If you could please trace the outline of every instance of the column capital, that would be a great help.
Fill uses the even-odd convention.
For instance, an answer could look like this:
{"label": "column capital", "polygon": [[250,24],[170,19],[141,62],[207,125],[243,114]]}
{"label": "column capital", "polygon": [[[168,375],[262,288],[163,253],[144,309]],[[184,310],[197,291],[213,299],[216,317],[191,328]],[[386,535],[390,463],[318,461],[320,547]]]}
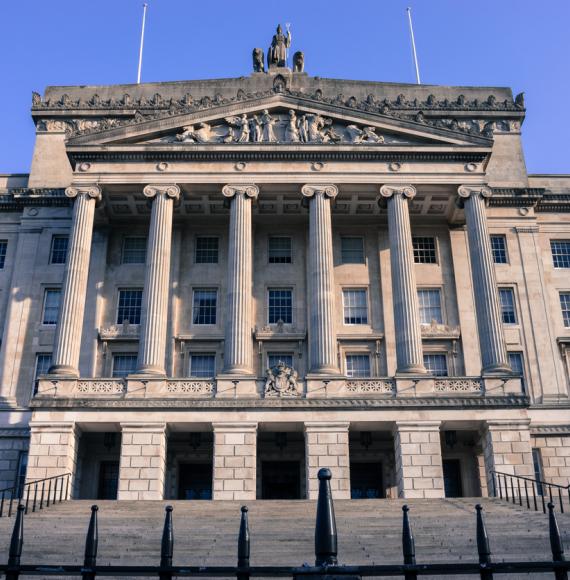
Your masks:
{"label": "column capital", "polygon": [[380,197],[378,201],[381,201],[382,198],[390,198],[396,195],[401,195],[408,199],[413,199],[416,194],[416,189],[413,185],[409,184],[385,184],[380,187]]}
{"label": "column capital", "polygon": [[144,196],[150,199],[155,197],[160,194],[164,194],[168,197],[178,201],[180,194],[180,189],[178,185],[174,184],[149,184],[144,187],[143,192]]}
{"label": "column capital", "polygon": [[254,184],[226,184],[222,189],[222,194],[227,198],[232,198],[239,194],[241,194],[247,197],[255,199],[259,196],[259,187]]}
{"label": "column capital", "polygon": [[100,201],[102,197],[102,191],[100,187],[95,184],[90,185],[73,185],[65,189],[65,195],[69,198],[74,198],[78,196],[83,194],[98,201]]}
{"label": "column capital", "polygon": [[333,184],[307,184],[302,186],[301,191],[302,195],[307,198],[315,197],[313,196],[321,191],[322,195],[331,198],[335,198],[338,194],[338,187]]}
{"label": "column capital", "polygon": [[492,189],[485,184],[480,185],[462,185],[458,187],[458,193],[459,197],[463,199],[467,199],[474,195],[480,195],[484,198],[490,198],[492,195]]}

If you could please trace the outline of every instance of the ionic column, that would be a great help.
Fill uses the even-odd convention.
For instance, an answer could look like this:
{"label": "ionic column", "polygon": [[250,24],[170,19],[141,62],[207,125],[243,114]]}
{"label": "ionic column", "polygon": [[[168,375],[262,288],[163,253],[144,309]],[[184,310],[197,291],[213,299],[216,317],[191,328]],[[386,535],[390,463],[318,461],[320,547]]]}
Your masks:
{"label": "ionic column", "polygon": [[422,342],[412,242],[408,203],[408,199],[413,199],[416,193],[415,187],[409,185],[383,185],[380,189],[381,196],[387,200],[393,301],[396,337],[397,374],[414,374],[426,372],[423,363]]}
{"label": "ionic column", "polygon": [[180,190],[178,186],[171,184],[167,185],[148,185],[144,188],[143,192],[146,197],[153,200],[150,226],[147,245],[145,282],[142,301],[141,324],[138,363],[138,373],[161,376],[165,375],[165,363],[170,263],[173,211],[174,201],[179,198]]}
{"label": "ionic column", "polygon": [[303,185],[302,194],[309,200],[309,301],[309,312],[310,372],[321,374],[339,374],[336,346],[336,337],[334,319],[334,291],[332,230],[330,200],[336,197],[338,189],[335,185]]}
{"label": "ionic column", "polygon": [[253,374],[253,344],[252,339],[253,317],[253,301],[252,294],[253,276],[252,253],[252,201],[259,195],[259,188],[251,183],[242,185],[225,185],[222,190],[223,195],[230,200],[231,208],[230,212],[227,305],[225,335],[224,372],[230,374]]}
{"label": "ionic column", "polygon": [[79,376],[78,368],[90,257],[95,208],[96,201],[101,199],[101,189],[95,185],[89,186],[73,186],[66,189],[65,193],[68,198],[75,198],[72,223],[69,239],[67,260],[62,292],[62,298],[57,327],[52,365],[49,370],[50,374],[66,375],[73,377]]}
{"label": "ionic column", "polygon": [[491,247],[486,215],[486,199],[490,197],[492,193],[490,188],[486,186],[460,186],[458,190],[460,206],[464,207],[466,220],[477,318],[483,373],[495,373],[510,372],[505,343]]}

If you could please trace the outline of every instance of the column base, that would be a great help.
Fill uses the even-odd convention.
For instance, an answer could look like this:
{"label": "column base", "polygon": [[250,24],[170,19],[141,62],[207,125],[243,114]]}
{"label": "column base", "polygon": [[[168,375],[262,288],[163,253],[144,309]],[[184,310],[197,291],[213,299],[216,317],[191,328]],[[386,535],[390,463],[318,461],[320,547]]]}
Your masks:
{"label": "column base", "polygon": [[139,379],[148,376],[154,378],[162,377],[166,377],[166,372],[164,368],[158,366],[152,365],[142,365],[137,371],[131,375],[128,376]]}
{"label": "column base", "polygon": [[427,369],[422,365],[409,365],[409,366],[397,369],[395,377],[404,376],[408,377],[411,375],[423,375],[427,374]]}
{"label": "column base", "polygon": [[512,368],[507,364],[502,364],[498,364],[490,365],[490,366],[482,368],[481,375],[483,376],[512,374]]}
{"label": "column base", "polygon": [[49,368],[47,375],[52,375],[56,377],[69,378],[79,378],[79,373],[78,369],[73,367],[69,365],[54,365]]}

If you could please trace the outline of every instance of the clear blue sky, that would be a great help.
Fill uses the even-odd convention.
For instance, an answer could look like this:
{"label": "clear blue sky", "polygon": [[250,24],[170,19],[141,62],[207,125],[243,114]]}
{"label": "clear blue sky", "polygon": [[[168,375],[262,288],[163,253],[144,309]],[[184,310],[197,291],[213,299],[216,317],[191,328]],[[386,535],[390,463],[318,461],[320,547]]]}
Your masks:
{"label": "clear blue sky", "polygon": [[[248,75],[251,70],[251,49],[256,46],[267,48],[277,22],[292,22],[293,49],[305,51],[306,72],[316,76],[397,82],[414,82],[405,7],[412,6],[422,81],[429,84],[511,86],[515,93],[525,90],[528,113],[522,132],[528,170],[537,173],[570,173],[570,115],[567,110],[570,87],[570,0],[302,0],[221,0],[201,2],[194,0],[149,0],[142,82],[226,77]],[[28,172],[33,148],[34,130],[29,112],[32,89],[43,93],[45,85],[126,83],[135,81],[142,8],[142,0],[57,0],[53,3],[39,0],[1,0],[0,63],[3,83],[0,92],[0,172]]]}

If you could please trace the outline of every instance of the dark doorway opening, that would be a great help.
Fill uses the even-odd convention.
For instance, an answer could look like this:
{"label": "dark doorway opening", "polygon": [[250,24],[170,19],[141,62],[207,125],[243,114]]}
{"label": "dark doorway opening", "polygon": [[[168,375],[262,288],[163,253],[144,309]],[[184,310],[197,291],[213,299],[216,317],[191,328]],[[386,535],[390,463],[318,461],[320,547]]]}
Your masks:
{"label": "dark doorway opening", "polygon": [[184,463],[179,465],[179,480],[178,499],[199,500],[208,500],[212,499],[212,463]]}
{"label": "dark doorway opening", "polygon": [[443,472],[445,496],[449,498],[461,497],[463,496],[461,476],[461,468],[459,459],[444,459],[442,463],[443,465]]}
{"label": "dark doorway opening", "polygon": [[300,461],[262,461],[262,499],[301,499],[300,480]]}
{"label": "dark doorway opening", "polygon": [[116,500],[117,496],[119,475],[119,461],[103,461],[100,463],[97,499],[108,500]]}
{"label": "dark doorway opening", "polygon": [[382,462],[350,462],[351,499],[372,499],[385,497],[385,490],[382,479]]}

